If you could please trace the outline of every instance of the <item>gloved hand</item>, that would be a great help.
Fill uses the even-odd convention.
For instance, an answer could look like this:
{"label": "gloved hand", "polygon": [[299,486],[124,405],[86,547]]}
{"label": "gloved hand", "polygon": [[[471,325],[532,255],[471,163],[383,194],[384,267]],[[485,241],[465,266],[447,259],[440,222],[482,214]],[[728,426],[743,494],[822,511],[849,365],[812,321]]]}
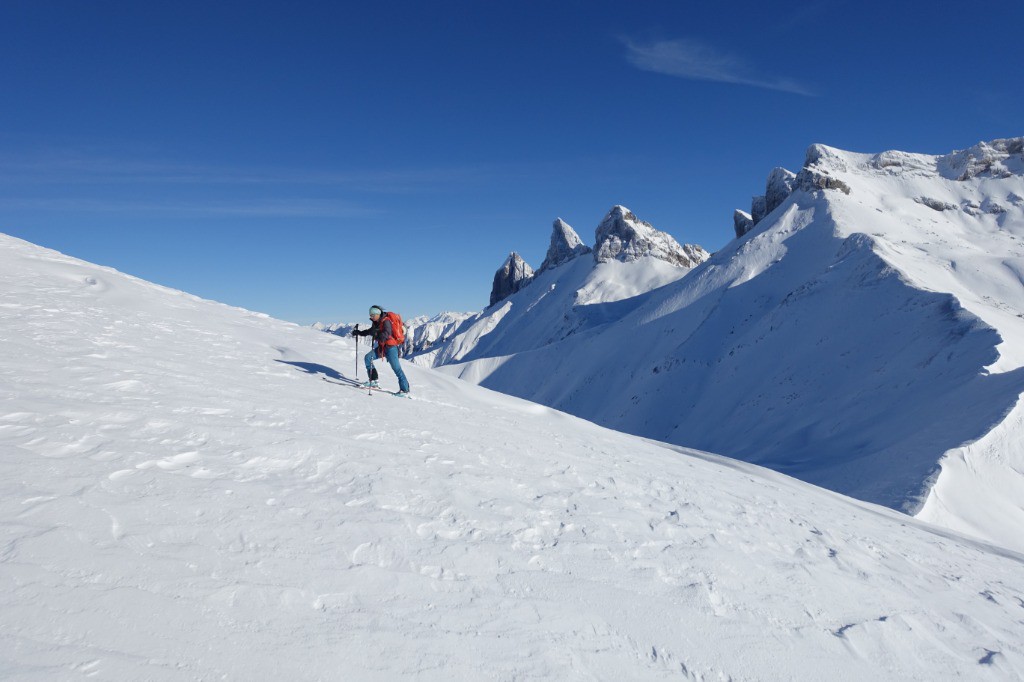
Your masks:
{"label": "gloved hand", "polygon": [[351,332],[350,336],[355,337],[360,336],[360,330],[356,329],[355,329]]}

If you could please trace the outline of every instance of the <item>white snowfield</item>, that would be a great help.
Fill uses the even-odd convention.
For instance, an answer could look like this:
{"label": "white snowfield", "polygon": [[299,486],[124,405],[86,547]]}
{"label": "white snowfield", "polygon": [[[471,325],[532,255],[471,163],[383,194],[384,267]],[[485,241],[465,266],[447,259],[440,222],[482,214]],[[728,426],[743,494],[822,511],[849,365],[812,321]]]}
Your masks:
{"label": "white snowfield", "polygon": [[[358,362],[354,342],[160,287],[0,235],[0,678],[7,680],[943,680],[1008,680],[1024,678],[1024,556],[747,464],[643,440],[408,364],[414,401],[349,388]],[[395,388],[390,370],[382,367],[384,384]]]}
{"label": "white snowfield", "polygon": [[[632,298],[573,297],[590,265],[581,258],[546,272],[426,358],[449,374],[558,409],[622,431],[757,463],[856,498],[882,504],[1019,551],[1024,551],[1024,308],[1024,138],[988,142],[943,157],[903,153],[860,154],[814,145],[791,193],[749,233],[675,281],[637,291]],[[623,273],[648,268],[641,260],[622,265],[622,272],[593,273],[609,290]]]}

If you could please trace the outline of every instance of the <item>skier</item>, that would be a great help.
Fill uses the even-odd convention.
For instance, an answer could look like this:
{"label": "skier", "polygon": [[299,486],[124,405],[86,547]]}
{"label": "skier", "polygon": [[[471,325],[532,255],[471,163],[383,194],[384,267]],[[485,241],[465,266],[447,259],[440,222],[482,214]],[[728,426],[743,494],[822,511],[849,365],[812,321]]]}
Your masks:
{"label": "skier", "polygon": [[387,360],[399,380],[399,389],[398,396],[408,396],[410,391],[409,383],[400,365],[398,348],[404,341],[404,326],[398,313],[384,311],[380,306],[373,305],[369,310],[369,317],[372,323],[371,327],[365,330],[353,329],[352,336],[372,336],[375,347],[364,357],[369,380],[362,385],[371,388],[378,388],[378,374],[373,364],[374,359],[378,357]]}

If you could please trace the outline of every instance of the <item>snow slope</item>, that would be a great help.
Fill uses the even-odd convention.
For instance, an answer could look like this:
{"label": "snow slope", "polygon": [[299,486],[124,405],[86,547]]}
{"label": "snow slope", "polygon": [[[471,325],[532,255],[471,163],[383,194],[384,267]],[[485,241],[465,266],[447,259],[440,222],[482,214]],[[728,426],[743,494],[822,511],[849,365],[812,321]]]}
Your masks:
{"label": "snow slope", "polygon": [[744,463],[646,441],[409,365],[415,400],[400,400],[347,386],[358,364],[351,341],[196,298],[0,235],[0,585],[0,678],[12,680],[74,679],[645,680],[853,680],[1020,679],[1024,668],[1024,557]]}
{"label": "snow slope", "polygon": [[[539,274],[524,288],[474,317],[464,321],[456,331],[437,345],[413,358],[416,363],[428,367],[468,361],[484,357],[499,357],[543,347],[572,335],[591,330],[617,318],[627,307],[617,308],[610,304],[631,299],[640,294],[676,281],[690,271],[652,257],[646,257],[627,263],[612,261],[596,264],[590,256],[584,256]],[[591,304],[608,304],[603,307]]]}
{"label": "snow slope", "polygon": [[[1018,402],[1024,386],[1024,167],[1019,139],[990,143],[942,157],[901,153],[855,154],[815,145],[791,192],[750,232],[674,283],[611,305],[576,305],[571,315],[604,322],[583,334],[550,337],[547,344],[536,343],[564,310],[532,308],[531,316],[485,346],[457,336],[449,342],[461,352],[444,371],[494,389],[533,400],[624,431],[758,463],[845,494],[892,507],[1024,551],[1024,409]],[[509,300],[508,316],[531,309],[524,292]],[[551,277],[568,277],[556,268]]]}

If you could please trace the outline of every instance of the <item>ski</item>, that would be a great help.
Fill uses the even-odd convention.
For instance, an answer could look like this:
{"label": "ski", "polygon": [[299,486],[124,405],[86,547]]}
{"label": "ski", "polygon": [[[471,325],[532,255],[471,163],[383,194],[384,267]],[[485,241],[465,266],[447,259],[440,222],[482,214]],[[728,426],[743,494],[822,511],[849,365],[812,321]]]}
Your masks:
{"label": "ski", "polygon": [[402,398],[412,399],[411,395],[397,391],[393,391],[380,387],[364,386],[364,385],[352,382],[332,380],[325,377],[322,377],[324,381],[337,385],[352,387],[358,390],[367,391],[375,391]]}
{"label": "ski", "polygon": [[387,394],[397,397],[407,398],[411,399],[411,396],[407,393],[402,393],[399,391],[392,391],[379,387],[353,386],[355,388],[362,390],[369,390]]}

